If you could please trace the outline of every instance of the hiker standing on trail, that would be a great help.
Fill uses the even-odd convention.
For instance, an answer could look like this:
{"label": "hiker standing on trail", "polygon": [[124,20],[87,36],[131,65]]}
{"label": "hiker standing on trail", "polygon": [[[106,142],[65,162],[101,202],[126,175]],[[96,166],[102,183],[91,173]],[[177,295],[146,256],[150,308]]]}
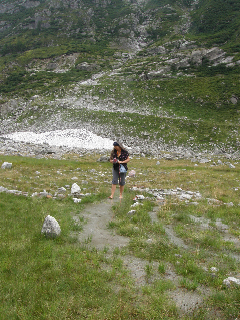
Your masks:
{"label": "hiker standing on trail", "polygon": [[112,200],[118,183],[119,180],[120,194],[120,200],[123,196],[123,193],[125,182],[126,173],[128,169],[126,164],[130,161],[129,154],[123,147],[120,143],[114,141],[113,145],[113,149],[110,156],[110,162],[113,163],[113,167],[112,171],[113,175],[112,184],[111,195],[108,197]]}

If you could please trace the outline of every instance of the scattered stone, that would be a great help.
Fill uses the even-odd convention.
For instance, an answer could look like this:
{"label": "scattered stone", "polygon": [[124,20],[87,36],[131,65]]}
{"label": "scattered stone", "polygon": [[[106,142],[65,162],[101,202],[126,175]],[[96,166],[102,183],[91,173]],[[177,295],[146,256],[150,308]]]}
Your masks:
{"label": "scattered stone", "polygon": [[164,154],[163,157],[165,160],[170,160],[170,161],[174,160],[174,157],[172,155],[168,154]]}
{"label": "scattered stone", "polygon": [[0,193],[3,192],[7,192],[8,190],[8,189],[2,186],[0,186]]}
{"label": "scattered stone", "polygon": [[212,267],[210,268],[211,272],[218,272],[219,271],[216,267]]}
{"label": "scattered stone", "polygon": [[136,195],[134,199],[132,200],[136,201],[139,200],[143,200],[146,198],[142,195]]}
{"label": "scattered stone", "polygon": [[135,177],[136,173],[135,170],[131,170],[128,174],[129,177]]}
{"label": "scattered stone", "polygon": [[60,227],[56,219],[53,217],[49,215],[45,218],[43,225],[41,232],[41,233],[46,235],[46,236],[50,238],[54,238],[60,235],[61,231]]}
{"label": "scattered stone", "polygon": [[229,167],[229,168],[233,169],[237,168],[232,164],[230,162]]}
{"label": "scattered stone", "polygon": [[142,203],[136,202],[135,203],[131,205],[131,207],[135,207],[140,205],[144,205]]}
{"label": "scattered stone", "polygon": [[131,216],[135,214],[136,212],[136,210],[131,210],[126,214],[129,216]]}
{"label": "scattered stone", "polygon": [[223,204],[223,202],[219,200],[211,198],[207,198],[208,204],[211,205],[217,205],[218,206]]}
{"label": "scattered stone", "polygon": [[200,204],[197,202],[189,202],[189,206],[190,205],[198,206]]}
{"label": "scattered stone", "polygon": [[71,188],[71,194],[79,194],[81,192],[81,188],[76,184],[78,183],[74,183]]}
{"label": "scattered stone", "polygon": [[41,197],[52,198],[52,194],[48,193],[45,189],[43,192],[38,193],[38,196]]}
{"label": "scattered stone", "polygon": [[1,167],[3,169],[11,169],[12,167],[12,163],[4,162]]}
{"label": "scattered stone", "polygon": [[209,159],[203,158],[205,159],[201,159],[200,158],[199,163],[206,164],[204,163],[209,163]]}
{"label": "scattered stone", "polygon": [[232,277],[229,277],[223,280],[223,284],[229,287],[230,287],[232,283],[238,285],[240,285],[240,280],[236,278]]}
{"label": "scattered stone", "polygon": [[77,198],[73,198],[74,203],[79,203],[83,200]]}
{"label": "scattered stone", "polygon": [[66,193],[67,190],[63,187],[59,187],[61,188],[58,188],[58,192],[61,194]]}
{"label": "scattered stone", "polygon": [[21,191],[17,190],[7,190],[6,193],[17,195],[21,195],[23,193]]}
{"label": "scattered stone", "polygon": [[105,155],[106,156],[102,156],[96,161],[99,162],[109,162],[110,157],[109,159],[109,157]]}

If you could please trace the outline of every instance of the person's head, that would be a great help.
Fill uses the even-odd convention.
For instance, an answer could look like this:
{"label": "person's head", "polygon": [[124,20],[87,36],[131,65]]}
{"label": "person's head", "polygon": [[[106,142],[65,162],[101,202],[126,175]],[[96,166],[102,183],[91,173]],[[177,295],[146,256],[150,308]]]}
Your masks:
{"label": "person's head", "polygon": [[116,142],[116,140],[113,144],[113,149],[111,153],[110,159],[113,159],[115,152],[118,151],[125,150],[121,143],[120,142]]}
{"label": "person's head", "polygon": [[114,149],[118,151],[120,151],[122,149],[119,143],[118,142],[114,142],[113,145]]}

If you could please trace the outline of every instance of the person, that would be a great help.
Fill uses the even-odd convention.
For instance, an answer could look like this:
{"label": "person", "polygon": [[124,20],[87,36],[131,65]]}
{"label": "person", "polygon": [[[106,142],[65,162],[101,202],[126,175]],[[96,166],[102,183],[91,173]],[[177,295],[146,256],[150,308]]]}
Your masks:
{"label": "person", "polygon": [[112,171],[113,175],[112,183],[111,194],[108,199],[113,199],[117,184],[118,184],[119,181],[120,196],[120,200],[123,196],[123,194],[125,183],[126,172],[122,173],[122,171],[120,174],[120,164],[123,164],[127,172],[128,169],[126,164],[130,161],[129,154],[120,143],[114,141],[113,145],[113,149],[110,156],[110,162],[113,163],[113,167]]}

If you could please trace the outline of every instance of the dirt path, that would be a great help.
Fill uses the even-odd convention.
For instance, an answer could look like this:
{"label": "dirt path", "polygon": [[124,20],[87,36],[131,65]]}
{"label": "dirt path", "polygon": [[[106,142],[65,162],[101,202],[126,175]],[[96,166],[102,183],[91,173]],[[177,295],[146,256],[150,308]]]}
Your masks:
{"label": "dirt path", "polygon": [[[89,248],[95,248],[98,250],[103,250],[107,248],[107,255],[112,255],[114,248],[122,248],[128,245],[129,241],[129,238],[117,235],[114,230],[108,228],[108,223],[114,219],[114,215],[112,210],[112,206],[120,201],[117,195],[114,200],[107,199],[99,203],[86,205],[85,209],[78,215],[73,218],[76,222],[84,220],[83,227],[83,231],[78,234],[79,242]],[[175,286],[174,290],[169,291],[169,296],[175,303],[179,310],[179,314],[191,313],[195,308],[200,306],[204,299],[209,295],[211,290],[208,288],[199,287],[195,292],[190,292],[179,285],[182,277],[178,276],[170,265],[167,271],[166,269],[165,275],[161,275],[158,271],[159,262],[151,262],[151,277],[147,276],[146,267],[149,263],[148,261],[129,255],[121,255],[121,259],[125,268],[128,269],[135,282],[135,287],[140,287],[151,283],[158,279],[164,279],[172,281]],[[176,236],[172,227],[169,225],[164,227],[170,242],[187,250],[188,248],[181,239]],[[148,213],[153,223],[158,222],[157,212],[158,206]]]}
{"label": "dirt path", "polygon": [[108,199],[100,203],[95,204],[87,205],[83,212],[78,216],[83,217],[86,223],[83,227],[83,231],[79,234],[78,238],[81,243],[86,245],[89,247],[93,247],[99,250],[106,248],[111,252],[116,248],[120,248],[125,246],[129,243],[129,238],[117,235],[114,231],[108,228],[108,224],[113,218],[112,207],[113,203],[120,200],[110,200]]}

